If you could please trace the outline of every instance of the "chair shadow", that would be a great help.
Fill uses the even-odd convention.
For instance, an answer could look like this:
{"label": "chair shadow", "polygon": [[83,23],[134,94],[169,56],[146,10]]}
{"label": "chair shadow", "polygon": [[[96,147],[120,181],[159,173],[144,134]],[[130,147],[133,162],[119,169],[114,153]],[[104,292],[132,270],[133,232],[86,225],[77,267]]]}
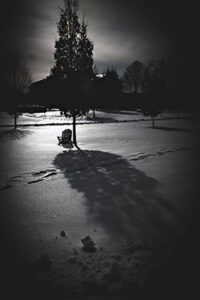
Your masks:
{"label": "chair shadow", "polygon": [[71,143],[62,143],[61,146],[66,149],[70,149],[74,148],[73,144]]}
{"label": "chair shadow", "polygon": [[117,155],[100,151],[73,151],[69,150],[59,154],[55,158],[53,162],[56,168],[60,169],[65,175],[72,188],[85,195],[85,205],[87,206],[88,218],[104,227],[106,232],[113,237],[120,238],[126,238],[141,237],[146,239],[158,236],[168,238],[172,231],[167,221],[169,216],[174,215],[174,210],[172,205],[161,198],[157,191],[159,184],[156,180],[148,176],[134,167],[125,159]]}

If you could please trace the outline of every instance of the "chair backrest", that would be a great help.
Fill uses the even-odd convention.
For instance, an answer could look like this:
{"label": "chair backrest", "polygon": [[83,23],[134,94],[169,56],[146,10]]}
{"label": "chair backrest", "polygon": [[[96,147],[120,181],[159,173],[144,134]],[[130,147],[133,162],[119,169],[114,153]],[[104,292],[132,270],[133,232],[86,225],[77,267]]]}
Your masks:
{"label": "chair backrest", "polygon": [[62,133],[62,138],[65,139],[69,139],[70,141],[71,135],[72,133],[70,129],[65,129]]}

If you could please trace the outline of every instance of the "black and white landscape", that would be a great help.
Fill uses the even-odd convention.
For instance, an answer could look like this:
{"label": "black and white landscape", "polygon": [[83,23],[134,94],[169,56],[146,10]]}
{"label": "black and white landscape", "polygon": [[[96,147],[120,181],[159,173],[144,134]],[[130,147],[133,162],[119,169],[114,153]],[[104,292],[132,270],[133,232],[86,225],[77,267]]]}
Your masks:
{"label": "black and white landscape", "polygon": [[196,77],[189,66],[195,63],[195,54],[190,55],[191,37],[196,32],[192,22],[184,23],[191,15],[191,10],[179,1],[161,2],[154,0],[149,3],[142,1],[44,0],[20,1],[2,4],[1,14],[3,43],[0,52],[0,163],[1,281],[0,295],[3,300],[23,299],[34,300],[102,300],[197,299],[199,278],[199,182],[200,118],[197,99],[194,95]]}
{"label": "black and white landscape", "polygon": [[[51,111],[44,117],[42,113],[32,115],[28,114],[21,116],[21,125],[30,122],[28,127],[20,127],[16,130],[1,128],[1,151],[4,155],[1,161],[1,202],[2,222],[4,235],[3,239],[7,252],[5,257],[9,259],[6,264],[13,266],[16,273],[8,269],[9,282],[17,281],[18,288],[25,292],[29,283],[30,300],[34,291],[49,299],[62,299],[66,297],[70,299],[124,299],[144,291],[149,290],[149,276],[160,297],[176,295],[177,290],[173,291],[171,281],[176,271],[178,277],[183,272],[188,281],[195,276],[193,272],[188,278],[187,263],[193,261],[192,252],[195,258],[195,240],[191,242],[190,229],[195,234],[194,222],[196,205],[197,178],[196,167],[200,145],[197,139],[199,134],[198,121],[185,114],[182,119],[175,118],[175,114],[166,113],[156,121],[157,126],[152,128],[150,119],[141,119],[137,113],[132,111],[96,112],[96,120],[100,119],[100,123],[81,119],[77,121],[77,132],[80,150],[75,148],[68,149],[58,145],[56,137],[69,125],[48,125],[46,120],[60,121],[59,111]],[[161,275],[155,275],[168,257],[173,263],[169,271],[161,294],[157,281]],[[81,240],[88,235],[95,242],[96,252],[85,252]],[[175,289],[180,283],[180,278],[176,278]],[[35,119],[43,126],[34,126]],[[181,265],[176,265],[181,257]],[[108,121],[102,124],[102,118]],[[173,262],[173,255],[178,257]],[[181,286],[182,292],[186,288]]]}

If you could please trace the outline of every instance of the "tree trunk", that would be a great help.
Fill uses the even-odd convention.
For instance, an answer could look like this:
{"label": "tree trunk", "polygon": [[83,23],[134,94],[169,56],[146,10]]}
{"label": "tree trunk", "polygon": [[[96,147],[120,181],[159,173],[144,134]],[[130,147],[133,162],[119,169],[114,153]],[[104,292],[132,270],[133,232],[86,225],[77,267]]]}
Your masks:
{"label": "tree trunk", "polygon": [[15,112],[14,115],[14,129],[18,128],[17,127],[17,112]]}
{"label": "tree trunk", "polygon": [[135,94],[138,94],[138,84],[136,80],[135,85],[135,89],[134,90]]}
{"label": "tree trunk", "polygon": [[76,115],[73,115],[73,142],[75,146],[77,146],[76,133]]}
{"label": "tree trunk", "polygon": [[155,117],[152,117],[152,126],[155,127]]}

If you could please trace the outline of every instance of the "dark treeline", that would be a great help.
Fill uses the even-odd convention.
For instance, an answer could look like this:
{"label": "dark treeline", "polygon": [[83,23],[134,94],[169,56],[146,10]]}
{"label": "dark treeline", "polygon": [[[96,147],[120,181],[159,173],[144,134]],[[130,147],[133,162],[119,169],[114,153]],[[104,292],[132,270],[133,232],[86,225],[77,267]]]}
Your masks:
{"label": "dark treeline", "polygon": [[17,64],[13,66],[14,70],[10,70],[8,74],[4,73],[1,77],[1,86],[0,84],[2,99],[0,106],[0,110],[8,110],[18,105],[42,105],[48,108],[55,107],[59,108],[60,105],[94,108],[121,108],[134,109],[149,106],[155,106],[164,109],[180,109],[193,110],[197,108],[196,98],[192,98],[187,89],[187,84],[184,80],[184,73],[179,73],[181,78],[174,78],[173,69],[170,72],[157,69],[151,70],[150,74],[146,75],[147,69],[143,74],[143,82],[139,81],[136,92],[133,84],[130,90],[127,86],[124,77],[120,80],[115,70],[107,70],[102,78],[95,76],[91,78],[82,73],[77,72],[71,77],[61,79],[53,76],[49,76],[45,79],[31,84],[30,78],[25,67],[19,67]]}
{"label": "dark treeline", "polygon": [[123,92],[112,88],[111,84],[107,89],[109,80],[98,79],[90,82],[90,89],[84,91],[76,82],[66,79],[62,80],[50,79],[46,79],[35,83],[30,87],[30,91],[27,95],[22,94],[17,96],[13,94],[5,94],[0,106],[1,111],[5,111],[11,109],[19,105],[39,105],[44,106],[47,108],[58,108],[61,106],[65,105],[69,107],[99,108],[106,108],[133,109],[156,106],[161,109],[185,109],[191,111],[197,109],[197,103],[188,97],[188,101],[185,95],[181,96],[181,95],[155,94],[145,94],[141,93],[139,94]]}

